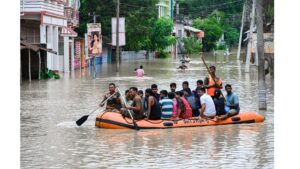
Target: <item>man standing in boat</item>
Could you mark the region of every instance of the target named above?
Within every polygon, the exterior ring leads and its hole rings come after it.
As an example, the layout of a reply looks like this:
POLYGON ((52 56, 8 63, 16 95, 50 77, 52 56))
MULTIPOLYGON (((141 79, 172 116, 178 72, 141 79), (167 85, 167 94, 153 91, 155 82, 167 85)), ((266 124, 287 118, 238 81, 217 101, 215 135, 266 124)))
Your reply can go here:
POLYGON ((204 86, 207 90, 207 94, 211 96, 213 98, 214 98, 214 94, 216 89, 222 89, 222 82, 221 77, 218 77, 215 75, 216 67, 212 65, 210 67, 210 73, 209 77, 206 77, 204 81, 204 86))
POLYGON ((133 101, 132 106, 126 106, 126 107, 121 109, 121 114, 122 114, 127 117, 130 117, 130 115, 128 114, 130 110, 132 110, 131 112, 133 112, 132 115, 135 120, 143 119, 143 109, 142 100, 138 94, 137 95, 138 89, 135 87, 131 87, 130 90, 130 92, 133 98, 133 101), (129 110, 127 111, 125 110, 129 110))
POLYGON ((105 94, 103 99, 101 103, 100 102, 99 106, 102 107, 105 105, 105 101, 108 97, 109 98, 106 103, 107 103, 106 106, 105 111, 108 112, 118 112, 122 106, 121 107, 121 102, 120 95, 116 90, 115 84, 114 83, 110 83, 109 86, 109 91, 105 94), (111 95, 115 95, 111 97, 110 97, 111 95))

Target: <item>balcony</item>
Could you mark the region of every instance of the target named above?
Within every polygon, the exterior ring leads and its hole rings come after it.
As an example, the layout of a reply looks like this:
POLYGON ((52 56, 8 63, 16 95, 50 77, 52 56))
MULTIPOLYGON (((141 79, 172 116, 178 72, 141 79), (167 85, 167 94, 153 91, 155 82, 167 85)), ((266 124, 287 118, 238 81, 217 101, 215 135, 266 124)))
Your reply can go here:
POLYGON ((73 27, 77 27, 79 24, 79 12, 71 7, 65 7, 65 16, 67 17, 68 25, 72 26, 73 27))
POLYGON ((64 5, 62 4, 56 3, 59 1, 41 0, 20 0, 20 12, 23 13, 37 13, 44 12, 57 15, 60 16, 64 16, 64 5))

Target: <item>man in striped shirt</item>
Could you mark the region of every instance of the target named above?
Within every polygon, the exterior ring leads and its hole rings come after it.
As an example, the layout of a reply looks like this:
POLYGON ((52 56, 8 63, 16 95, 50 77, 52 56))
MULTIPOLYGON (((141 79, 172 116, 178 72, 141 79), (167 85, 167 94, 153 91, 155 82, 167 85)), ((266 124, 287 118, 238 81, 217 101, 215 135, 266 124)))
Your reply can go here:
POLYGON ((173 110, 173 102, 172 100, 168 98, 168 92, 166 90, 162 90, 161 92, 160 90, 160 100, 159 102, 161 106, 162 110, 161 119, 171 119, 173 110))

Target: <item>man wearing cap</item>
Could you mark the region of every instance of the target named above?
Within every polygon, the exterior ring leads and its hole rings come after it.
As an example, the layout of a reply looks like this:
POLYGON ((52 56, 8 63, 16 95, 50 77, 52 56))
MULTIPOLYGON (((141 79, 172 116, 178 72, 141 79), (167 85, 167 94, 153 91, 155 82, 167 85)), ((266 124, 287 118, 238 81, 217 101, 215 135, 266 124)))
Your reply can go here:
POLYGON ((216 68, 214 65, 211 65, 210 68, 210 73, 209 77, 206 77, 204 81, 204 86, 207 90, 207 94, 211 96, 214 100, 214 94, 216 89, 222 89, 222 82, 221 78, 216 76, 215 74, 216 68))

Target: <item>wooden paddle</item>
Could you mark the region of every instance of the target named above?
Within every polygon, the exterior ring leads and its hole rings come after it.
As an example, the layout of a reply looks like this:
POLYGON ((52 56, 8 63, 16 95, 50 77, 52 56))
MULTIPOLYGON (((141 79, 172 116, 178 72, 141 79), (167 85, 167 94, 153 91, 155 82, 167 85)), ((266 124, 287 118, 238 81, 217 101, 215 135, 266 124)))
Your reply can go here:
MULTIPOLYGON (((205 61, 203 57, 201 57, 202 60, 209 74, 212 78, 215 84, 217 84, 215 80, 215 77, 214 79, 205 61)), ((221 94, 225 100, 226 102, 226 99, 221 90, 220 89, 221 94)))
MULTIPOLYGON (((88 119, 89 115, 93 114, 95 112, 100 108, 98 106, 98 108, 94 110, 87 115, 82 116, 81 118, 76 121, 76 123, 79 127, 80 126, 88 119)), ((108 100, 109 99, 116 94, 116 92, 114 93, 107 98, 107 99, 100 103, 106 103, 108 100)))
MULTIPOLYGON (((133 122, 134 126, 135 129, 138 130, 139 130, 139 128, 132 115, 132 110, 130 110, 128 109, 129 114, 133 122)), ((118 86, 117 89, 119 92, 123 101, 127 108, 127 106, 128 106, 126 101, 124 97, 123 96, 122 92, 120 90, 118 86)))

